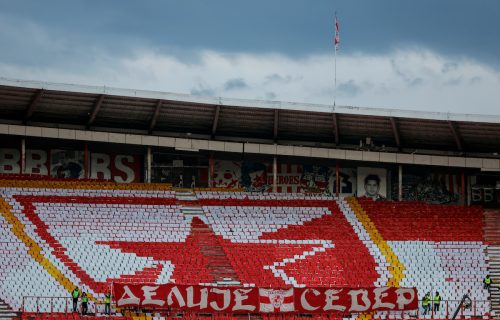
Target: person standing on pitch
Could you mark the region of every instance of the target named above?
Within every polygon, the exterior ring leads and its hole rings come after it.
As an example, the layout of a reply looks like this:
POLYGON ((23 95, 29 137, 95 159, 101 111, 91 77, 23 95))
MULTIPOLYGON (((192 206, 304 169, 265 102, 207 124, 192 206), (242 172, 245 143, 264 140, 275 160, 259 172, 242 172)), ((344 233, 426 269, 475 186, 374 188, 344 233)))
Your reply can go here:
POLYGON ((73 312, 77 312, 77 309, 78 299, 80 296, 79 288, 78 287, 74 287, 76 288, 72 291, 73 307, 73 312))
POLYGON ((433 299, 433 309, 434 313, 435 313, 439 312, 440 306, 441 298, 439 294, 440 293, 436 291, 435 295, 433 299))
POLYGON ((110 315, 111 313, 110 305, 111 303, 111 295, 108 291, 105 295, 105 314, 110 315))
POLYGON ((424 297, 422 301, 423 313, 424 317, 430 310, 430 305, 431 301, 430 292, 428 292, 424 297))
POLYGON ((81 300, 82 306, 82 315, 86 315, 88 311, 88 298, 86 293, 84 292, 82 292, 81 300))
POLYGON ((484 285, 484 289, 489 289, 492 282, 492 280, 488 274, 484 279, 483 281, 484 285))

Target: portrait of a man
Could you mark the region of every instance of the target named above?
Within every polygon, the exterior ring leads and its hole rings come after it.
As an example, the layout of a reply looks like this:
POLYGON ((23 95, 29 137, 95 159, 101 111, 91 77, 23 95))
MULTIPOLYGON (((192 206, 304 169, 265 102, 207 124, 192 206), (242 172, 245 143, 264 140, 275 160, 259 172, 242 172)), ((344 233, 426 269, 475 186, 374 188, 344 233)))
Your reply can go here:
POLYGON ((370 174, 365 177, 364 182, 364 188, 365 192, 364 196, 367 197, 371 198, 376 201, 385 199, 380 193, 380 183, 381 181, 379 176, 375 174, 370 174))
POLYGON ((357 195, 361 197, 365 197, 373 199, 375 201, 385 200, 387 196, 387 170, 383 168, 358 167, 357 186, 357 195))

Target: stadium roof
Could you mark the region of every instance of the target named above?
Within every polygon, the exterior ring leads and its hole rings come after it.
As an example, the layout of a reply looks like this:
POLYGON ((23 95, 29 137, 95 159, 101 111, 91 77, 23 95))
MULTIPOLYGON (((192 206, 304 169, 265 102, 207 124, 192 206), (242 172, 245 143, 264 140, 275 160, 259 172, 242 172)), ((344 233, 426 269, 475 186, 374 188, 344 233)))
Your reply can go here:
POLYGON ((463 154, 489 154, 500 153, 500 116, 428 112, 297 103, 205 97, 160 92, 77 85, 15 80, 0 78, 0 122, 4 123, 136 133, 183 137, 190 136, 207 139, 262 142, 347 148, 359 147, 359 142, 371 137, 377 149, 407 151, 416 150, 441 151, 463 154))

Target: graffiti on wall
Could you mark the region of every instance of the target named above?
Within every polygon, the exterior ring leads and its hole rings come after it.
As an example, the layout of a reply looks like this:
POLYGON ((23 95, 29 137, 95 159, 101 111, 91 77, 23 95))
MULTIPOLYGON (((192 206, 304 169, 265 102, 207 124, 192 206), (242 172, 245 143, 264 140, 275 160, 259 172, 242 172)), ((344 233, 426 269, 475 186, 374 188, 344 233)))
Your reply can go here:
MULTIPOLYGON (((437 204, 458 204, 460 199, 461 187, 460 176, 456 174, 428 173, 410 173, 406 174, 403 174, 402 189, 402 195, 404 200, 415 201, 420 201, 437 204)), ((397 197, 397 184, 394 185, 393 192, 393 196, 397 197)))
MULTIPOLYGON (((273 168, 272 164, 255 161, 242 161, 216 160, 214 166, 214 170, 212 182, 212 187, 225 188, 242 188, 250 192, 271 192, 273 187, 273 168)), ((336 193, 336 175, 335 168, 324 166, 293 164, 278 164, 276 170, 276 191, 287 193, 336 193)), ((351 195, 356 191, 356 170, 351 168, 344 168, 340 170, 340 183, 341 193, 351 195)))

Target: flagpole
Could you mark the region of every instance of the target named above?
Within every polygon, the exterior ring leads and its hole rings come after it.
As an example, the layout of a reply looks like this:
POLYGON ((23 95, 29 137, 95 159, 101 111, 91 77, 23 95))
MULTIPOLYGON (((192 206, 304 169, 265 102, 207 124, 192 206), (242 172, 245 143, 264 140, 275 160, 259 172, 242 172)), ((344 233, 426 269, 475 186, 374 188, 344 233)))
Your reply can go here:
POLYGON ((335 43, 334 48, 334 108, 336 105, 336 89, 337 75, 336 77, 337 69, 336 63, 337 57, 337 46, 335 43))
POLYGON ((337 50, 339 42, 339 29, 338 24, 337 11, 335 11, 335 22, 334 20, 335 26, 334 45, 334 104, 333 104, 335 108, 336 104, 336 90, 337 74, 336 76, 337 70, 337 50))

